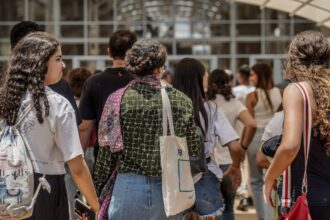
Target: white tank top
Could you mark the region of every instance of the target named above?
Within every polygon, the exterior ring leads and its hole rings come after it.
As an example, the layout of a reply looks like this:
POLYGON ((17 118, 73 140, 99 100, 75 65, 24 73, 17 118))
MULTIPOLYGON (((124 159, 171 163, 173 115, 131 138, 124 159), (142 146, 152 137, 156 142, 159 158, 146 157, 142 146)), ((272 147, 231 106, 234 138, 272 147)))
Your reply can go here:
POLYGON ((267 100, 265 92, 259 88, 256 89, 257 97, 258 101, 254 108, 254 115, 256 122, 258 128, 264 128, 273 116, 282 102, 282 98, 280 90, 276 87, 274 87, 268 91, 270 100, 271 100, 273 106, 272 110, 267 100))

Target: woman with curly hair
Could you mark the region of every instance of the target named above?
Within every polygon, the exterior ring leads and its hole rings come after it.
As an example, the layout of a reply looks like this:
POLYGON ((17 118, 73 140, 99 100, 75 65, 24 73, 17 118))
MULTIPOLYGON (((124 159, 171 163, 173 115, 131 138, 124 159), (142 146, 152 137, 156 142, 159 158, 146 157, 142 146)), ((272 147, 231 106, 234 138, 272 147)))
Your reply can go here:
MULTIPOLYGON (((108 209, 108 219, 125 220, 129 219, 142 220, 163 220, 167 219, 176 220, 181 219, 181 213, 167 217, 165 213, 162 192, 162 173, 159 137, 163 135, 162 118, 163 111, 160 80, 163 73, 167 54, 165 47, 155 40, 143 39, 136 42, 126 55, 126 69, 137 77, 126 87, 118 90, 109 96, 104 107, 99 127, 99 140, 100 146, 109 147, 111 152, 111 159, 118 173, 113 190, 110 205, 108 209)), ((192 102, 186 95, 166 84, 166 91, 169 97, 173 114, 173 120, 175 135, 181 137, 186 137, 190 154, 196 155, 200 148, 200 140, 194 120, 192 102)))
MULTIPOLYGON (((327 39, 322 33, 314 31, 306 31, 300 33, 294 38, 289 47, 288 52, 287 65, 284 71, 284 77, 295 83, 300 83, 306 88, 311 101, 312 119, 312 130, 310 140, 310 147, 307 169, 307 180, 308 184, 307 195, 308 204, 312 220, 330 219, 330 173, 328 170, 330 166, 330 68, 330 45, 327 39)), ((290 165, 300 167, 300 173, 292 174, 292 196, 293 203, 301 193, 301 187, 304 169, 304 153, 302 143, 303 126, 304 122, 303 97, 296 85, 291 84, 285 89, 283 98, 284 120, 284 128, 282 141, 266 174, 264 190, 264 195, 270 205, 270 194, 277 177, 290 165)))
POLYGON ((71 105, 66 99, 49 89, 47 85, 56 83, 61 79, 64 66, 62 59, 61 49, 58 42, 51 36, 46 33, 40 32, 36 32, 28 35, 17 44, 14 49, 7 68, 5 81, 1 89, 0 102, 0 127, 7 126, 12 126, 16 124, 18 119, 25 109, 31 109, 18 126, 26 145, 33 165, 35 178, 35 187, 38 185, 40 177, 46 174, 45 178, 51 187, 51 191, 41 190, 36 201, 33 214, 30 219, 41 220, 47 219, 52 220, 62 219, 69 220, 69 214, 67 197, 64 178, 65 171, 64 164, 66 162, 70 168, 72 176, 79 189, 83 194, 94 211, 98 212, 99 206, 92 180, 87 167, 82 157, 83 151, 80 142, 76 124, 75 113, 71 105))

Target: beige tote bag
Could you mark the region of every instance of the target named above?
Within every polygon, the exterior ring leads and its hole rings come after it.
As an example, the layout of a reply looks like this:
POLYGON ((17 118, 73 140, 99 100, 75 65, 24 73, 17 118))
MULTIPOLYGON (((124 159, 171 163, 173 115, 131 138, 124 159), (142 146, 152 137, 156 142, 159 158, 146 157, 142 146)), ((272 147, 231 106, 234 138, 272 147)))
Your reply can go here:
POLYGON ((162 189, 164 206, 167 217, 178 214, 194 205, 195 201, 195 192, 193 180, 191 172, 188 150, 186 137, 182 137, 182 138, 175 136, 170 101, 163 85, 161 90, 163 110, 163 136, 160 136, 160 150, 161 156, 162 178, 162 189), (167 135, 168 124, 169 122, 170 136, 167 135))

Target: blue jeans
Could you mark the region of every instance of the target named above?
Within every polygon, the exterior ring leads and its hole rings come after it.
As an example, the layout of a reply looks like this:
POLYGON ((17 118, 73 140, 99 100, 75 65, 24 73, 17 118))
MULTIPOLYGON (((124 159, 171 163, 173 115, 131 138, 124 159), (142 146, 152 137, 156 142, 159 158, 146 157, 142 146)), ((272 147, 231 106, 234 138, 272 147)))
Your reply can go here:
POLYGON ((263 174, 263 169, 258 167, 256 164, 256 154, 257 152, 260 148, 261 143, 261 139, 263 132, 264 128, 257 128, 256 134, 255 134, 254 138, 247 151, 247 155, 248 159, 250 176, 250 183, 254 202, 258 218, 259 219, 264 219, 265 215, 265 211, 266 205, 263 198, 263 187, 264 183, 263 174))
MULTIPOLYGON (((234 211, 234 204, 236 192, 233 188, 232 183, 232 177, 230 176, 224 176, 221 183, 221 192, 223 196, 225 208, 222 216, 222 220, 235 220, 234 211)), ((230 164, 226 165, 220 165, 220 169, 224 172, 223 173, 229 168, 230 164)))
POLYGON ((149 177, 132 173, 118 173, 113 192, 111 201, 108 212, 109 219, 120 220, 127 220, 131 219, 138 220, 179 220, 183 217, 181 214, 173 216, 167 217, 165 213, 163 200, 162 193, 162 181, 161 177, 149 177))
POLYGON ((195 204, 194 208, 193 206, 193 211, 195 211, 201 216, 216 216, 216 219, 220 219, 221 214, 223 209, 223 198, 220 189, 220 182, 218 178, 210 171, 209 170, 203 174, 202 178, 195 184, 196 199, 195 204))

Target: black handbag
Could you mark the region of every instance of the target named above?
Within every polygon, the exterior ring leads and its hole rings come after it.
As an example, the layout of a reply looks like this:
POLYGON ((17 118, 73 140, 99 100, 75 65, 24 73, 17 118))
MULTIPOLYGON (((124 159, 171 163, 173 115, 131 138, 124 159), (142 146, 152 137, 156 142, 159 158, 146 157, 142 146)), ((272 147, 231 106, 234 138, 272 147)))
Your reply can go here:
POLYGON ((203 137, 203 135, 202 130, 197 126, 201 144, 200 149, 197 155, 193 156, 190 156, 190 163, 192 176, 202 172, 206 172, 207 170, 207 164, 205 156, 204 135, 203 137))
POLYGON ((273 158, 276 152, 276 151, 280 145, 282 140, 282 135, 278 135, 269 139, 262 144, 261 150, 263 154, 269 157, 271 157, 273 158))

